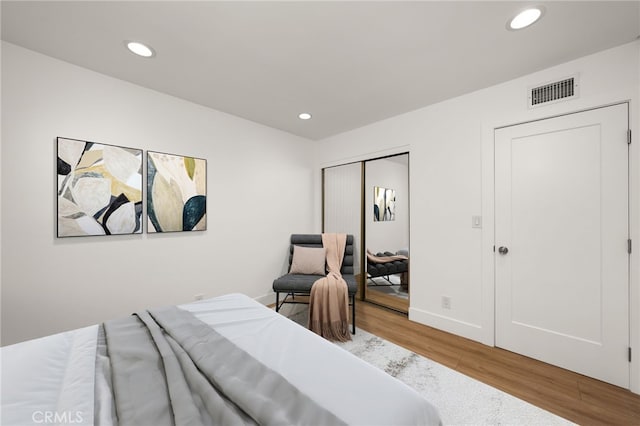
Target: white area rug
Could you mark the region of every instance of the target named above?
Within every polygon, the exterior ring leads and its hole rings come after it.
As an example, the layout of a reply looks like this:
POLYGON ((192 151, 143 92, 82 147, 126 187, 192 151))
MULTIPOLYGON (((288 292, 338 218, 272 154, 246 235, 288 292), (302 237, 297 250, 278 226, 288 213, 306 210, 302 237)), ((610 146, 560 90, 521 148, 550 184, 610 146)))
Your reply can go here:
MULTIPOLYGON (((437 408, 445 425, 572 425, 569 421, 433 361, 358 328, 356 334, 351 342, 335 343, 358 357, 390 374, 414 389, 437 408)), ((291 319, 306 326, 307 309, 304 305, 282 307, 281 313, 290 312, 287 316, 291 319)))

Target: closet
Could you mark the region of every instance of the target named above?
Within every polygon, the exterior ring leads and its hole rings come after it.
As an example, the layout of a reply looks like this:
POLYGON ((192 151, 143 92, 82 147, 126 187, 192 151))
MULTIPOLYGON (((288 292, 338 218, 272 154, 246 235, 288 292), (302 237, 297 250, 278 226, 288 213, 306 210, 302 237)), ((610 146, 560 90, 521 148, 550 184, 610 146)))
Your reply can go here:
POLYGON ((323 232, 342 232, 354 235, 356 251, 354 264, 359 287, 359 299, 375 303, 401 312, 408 313, 410 288, 409 211, 409 153, 404 153, 324 168, 322 172, 323 200, 322 204, 323 232))

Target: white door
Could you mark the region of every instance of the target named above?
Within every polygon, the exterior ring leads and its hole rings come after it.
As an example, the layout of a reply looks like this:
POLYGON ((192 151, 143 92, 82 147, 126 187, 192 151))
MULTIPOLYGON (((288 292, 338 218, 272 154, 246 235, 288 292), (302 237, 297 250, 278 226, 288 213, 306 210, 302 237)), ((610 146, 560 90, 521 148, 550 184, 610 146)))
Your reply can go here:
POLYGON ((621 104, 495 130, 495 204, 496 346, 518 353, 629 389, 629 347, 628 163, 628 104, 621 104))

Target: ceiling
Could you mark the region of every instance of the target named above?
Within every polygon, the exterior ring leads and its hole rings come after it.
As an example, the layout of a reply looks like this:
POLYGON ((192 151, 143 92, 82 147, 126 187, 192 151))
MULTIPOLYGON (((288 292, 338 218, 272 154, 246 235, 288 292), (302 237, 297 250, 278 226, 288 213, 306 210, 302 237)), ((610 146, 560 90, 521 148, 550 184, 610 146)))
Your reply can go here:
POLYGON ((465 2, 457 1, 350 1, 279 1, 213 1, 68 1, 2 1, 2 40, 133 83, 308 138, 321 139, 602 50, 635 40, 640 34, 640 1, 465 2), (545 16, 531 27, 517 32, 505 29, 508 20, 529 4, 544 5, 545 16), (156 57, 149 59, 138 58, 125 49, 124 40, 144 41, 155 49, 156 57), (301 111, 312 113, 312 120, 302 121, 296 117, 301 111))

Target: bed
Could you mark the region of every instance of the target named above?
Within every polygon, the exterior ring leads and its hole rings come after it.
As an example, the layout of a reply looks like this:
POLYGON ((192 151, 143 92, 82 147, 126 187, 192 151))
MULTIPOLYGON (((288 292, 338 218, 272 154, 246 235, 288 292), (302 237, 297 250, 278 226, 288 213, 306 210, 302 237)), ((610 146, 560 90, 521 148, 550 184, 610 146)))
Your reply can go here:
MULTIPOLYGON (((196 349, 203 349, 206 354, 216 352, 194 337, 201 332, 211 331, 224 340, 215 344, 223 350, 226 344, 239 355, 223 355, 230 358, 222 362, 219 357, 214 363, 230 376, 231 385, 241 390, 241 398, 250 400, 231 403, 252 414, 249 419, 230 423, 265 424, 295 424, 424 425, 441 423, 436 409, 408 386, 261 304, 242 294, 232 294, 168 308, 169 315, 183 315, 201 331, 185 330, 196 349), (258 388, 269 386, 262 378, 267 373, 280 380, 264 395, 254 395, 258 388), (236 364, 245 358, 256 365, 236 364), (252 380, 250 387, 241 380, 252 380)), ((229 423, 221 420, 205 420, 178 416, 180 409, 170 408, 176 418, 170 420, 154 418, 158 410, 152 405, 162 392, 143 371, 135 348, 125 338, 124 355, 118 353, 113 335, 114 325, 106 322, 104 326, 96 325, 4 347, 0 352, 2 367, 2 424, 94 424, 98 425, 123 424, 206 424, 229 423), (152 401, 132 402, 127 394, 124 401, 114 384, 123 380, 129 387, 142 386, 142 396, 152 401), (137 361, 120 379, 114 370, 120 369, 118 356, 132 357, 137 361), (125 418, 126 410, 133 410, 134 416, 125 418)), ((180 399, 186 394, 169 390, 170 398, 180 399)), ((170 360, 164 359, 164 369, 169 370, 170 360)), ((164 334, 174 335, 169 325, 164 334)))

